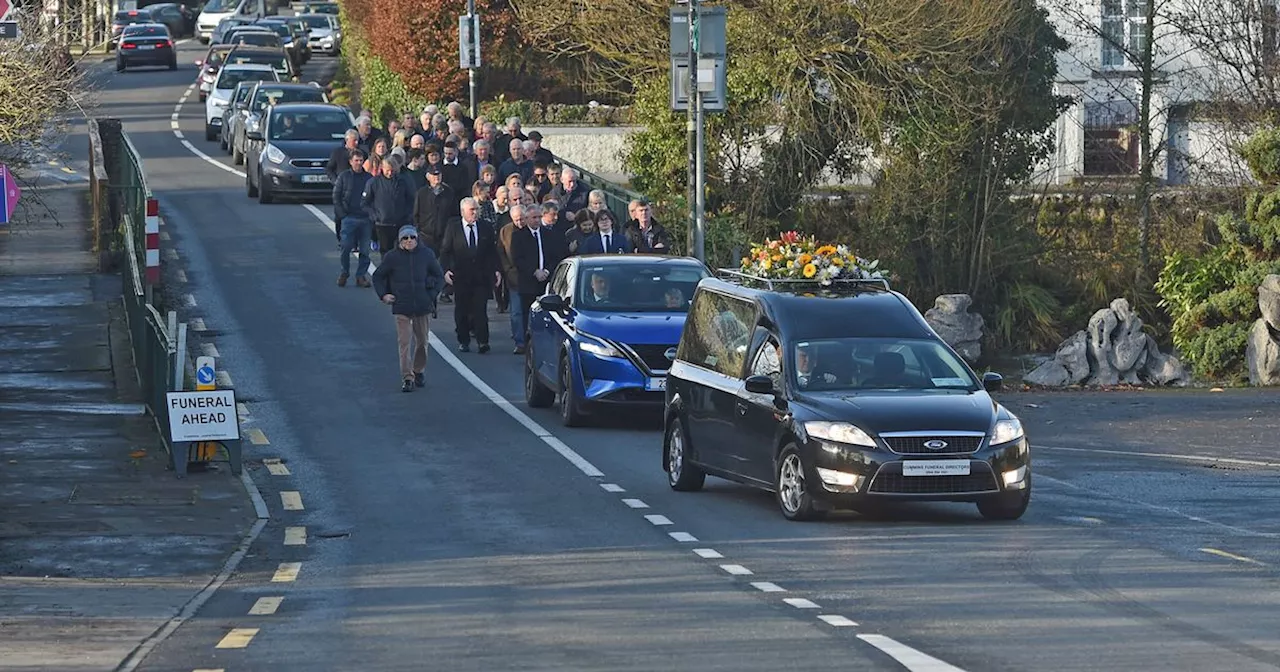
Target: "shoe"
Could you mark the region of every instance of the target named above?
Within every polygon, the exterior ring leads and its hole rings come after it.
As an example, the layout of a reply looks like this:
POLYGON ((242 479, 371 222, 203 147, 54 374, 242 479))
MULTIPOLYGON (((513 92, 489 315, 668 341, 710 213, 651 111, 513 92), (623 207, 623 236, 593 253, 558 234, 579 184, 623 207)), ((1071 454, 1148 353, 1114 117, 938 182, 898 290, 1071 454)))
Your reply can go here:
POLYGON ((410 379, 405 379, 402 384, 402 392, 407 393, 412 392, 414 388, 414 381, 410 379))
POLYGON ((371 286, 370 280, 365 276, 359 276, 356 280, 356 286, 366 288, 371 286))
POLYGON ((425 377, 423 372, 419 372, 414 375, 414 385, 419 388, 423 388, 425 385, 425 377))
POLYGON ((485 354, 489 352, 491 348, 489 344, 480 344, 478 348, 478 354, 485 354))
POLYGON ((340 287, 346 287, 349 276, 347 273, 342 273, 337 279, 337 285, 340 287))
POLYGON ((469 344, 468 344, 462 343, 464 344, 459 344, 458 349, 461 352, 470 352, 470 348, 469 344))
POLYGON ((524 346, 517 345, 513 350, 513 355, 521 355, 525 354, 526 350, 524 346))

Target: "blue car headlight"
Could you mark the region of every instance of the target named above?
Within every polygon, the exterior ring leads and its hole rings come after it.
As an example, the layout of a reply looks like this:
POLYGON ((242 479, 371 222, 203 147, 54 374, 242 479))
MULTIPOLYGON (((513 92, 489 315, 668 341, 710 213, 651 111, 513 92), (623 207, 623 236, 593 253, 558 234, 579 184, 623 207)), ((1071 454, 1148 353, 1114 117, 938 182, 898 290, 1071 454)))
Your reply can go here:
POLYGON ((616 358, 620 358, 624 356, 619 350, 607 341, 581 332, 578 332, 578 345, 582 351, 601 357, 616 358))

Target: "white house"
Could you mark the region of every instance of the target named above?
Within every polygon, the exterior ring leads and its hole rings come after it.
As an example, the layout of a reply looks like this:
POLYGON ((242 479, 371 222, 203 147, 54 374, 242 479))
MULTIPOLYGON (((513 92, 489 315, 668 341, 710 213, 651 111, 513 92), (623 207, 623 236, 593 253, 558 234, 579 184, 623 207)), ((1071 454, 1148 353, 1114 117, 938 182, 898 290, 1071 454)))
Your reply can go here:
MULTIPOLYGON (((1148 21, 1146 0, 1040 0, 1055 27, 1071 46, 1058 56, 1057 92, 1075 101, 1058 120, 1055 128, 1057 151, 1040 173, 1040 180, 1055 184, 1067 184, 1084 179, 1108 179, 1138 174, 1140 141, 1136 130, 1140 108, 1142 77, 1135 55, 1142 52, 1148 21)), ((1210 92, 1221 91, 1232 77, 1197 45, 1205 44, 1195 31, 1215 20, 1222 28, 1222 39, 1246 39, 1259 34, 1258 27, 1239 19, 1227 26, 1229 11, 1214 17, 1204 16, 1204 0, 1156 0, 1154 28, 1156 82, 1152 92, 1151 113, 1155 176, 1167 185, 1208 185, 1239 184, 1248 179, 1248 171, 1233 149, 1245 134, 1227 124, 1195 118, 1193 104, 1213 99, 1210 92)), ((1217 0, 1216 7, 1265 5, 1269 0, 1217 0)))

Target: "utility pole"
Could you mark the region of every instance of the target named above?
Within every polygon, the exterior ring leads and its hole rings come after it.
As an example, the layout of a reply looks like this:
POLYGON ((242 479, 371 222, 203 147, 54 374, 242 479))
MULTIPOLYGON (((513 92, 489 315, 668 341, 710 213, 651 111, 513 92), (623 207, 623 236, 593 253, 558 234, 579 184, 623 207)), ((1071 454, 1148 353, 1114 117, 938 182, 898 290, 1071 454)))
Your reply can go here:
MULTIPOLYGON (((473 56, 470 60, 470 65, 468 69, 469 91, 469 115, 473 120, 477 115, 477 89, 475 69, 477 59, 473 56)), ((469 27, 472 31, 472 40, 475 56, 479 55, 479 21, 476 15, 475 0, 468 0, 467 11, 469 19, 469 27)))
POLYGON ((687 132, 688 154, 688 173, 690 250, 695 258, 705 261, 705 237, 703 217, 703 141, 702 97, 698 85, 698 64, 701 42, 699 33, 701 19, 700 0, 687 0, 688 6, 689 45, 687 94, 688 100, 687 132))

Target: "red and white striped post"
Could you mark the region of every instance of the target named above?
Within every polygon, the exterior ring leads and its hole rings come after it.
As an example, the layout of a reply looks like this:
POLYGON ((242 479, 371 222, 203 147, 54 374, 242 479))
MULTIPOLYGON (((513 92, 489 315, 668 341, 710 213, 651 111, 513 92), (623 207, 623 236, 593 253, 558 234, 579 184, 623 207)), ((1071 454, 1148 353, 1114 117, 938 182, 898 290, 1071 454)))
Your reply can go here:
POLYGON ((149 197, 146 201, 145 232, 145 263, 146 283, 151 284, 157 284, 160 280, 160 250, 158 200, 149 197))

